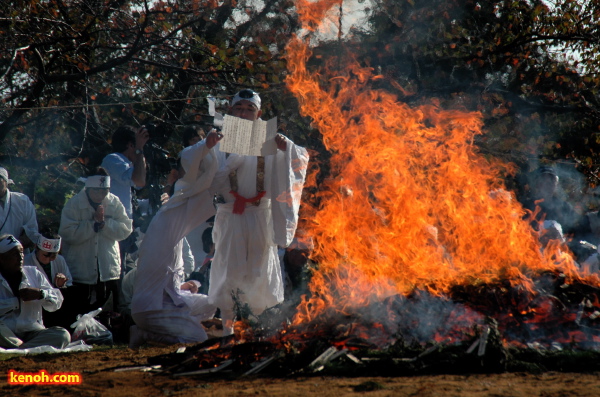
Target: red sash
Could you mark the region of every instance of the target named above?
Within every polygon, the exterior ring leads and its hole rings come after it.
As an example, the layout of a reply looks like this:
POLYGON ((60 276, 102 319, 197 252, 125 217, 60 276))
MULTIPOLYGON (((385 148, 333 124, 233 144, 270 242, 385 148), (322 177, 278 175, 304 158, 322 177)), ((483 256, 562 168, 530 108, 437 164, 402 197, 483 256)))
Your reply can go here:
POLYGON ((230 193, 235 197, 235 201, 233 207, 233 214, 243 214, 247 203, 251 203, 259 201, 265 194, 267 192, 263 191, 259 192, 255 197, 250 198, 246 198, 240 195, 235 191, 231 190, 230 193))

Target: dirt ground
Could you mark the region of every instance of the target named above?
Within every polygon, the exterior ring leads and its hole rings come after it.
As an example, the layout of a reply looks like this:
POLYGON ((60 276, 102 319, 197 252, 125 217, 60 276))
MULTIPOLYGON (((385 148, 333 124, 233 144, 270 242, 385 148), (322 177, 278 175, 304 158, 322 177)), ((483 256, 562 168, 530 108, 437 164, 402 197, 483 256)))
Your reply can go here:
POLYGON ((255 378, 228 380, 218 379, 213 375, 174 377, 138 371, 114 372, 114 368, 149 364, 147 358, 174 352, 174 347, 146 347, 136 350, 120 346, 81 353, 13 357, 0 362, 0 367, 6 375, 0 382, 0 395, 17 396, 185 396, 199 395, 206 396, 331 396, 352 395, 385 396, 459 396, 463 397, 486 396, 543 397, 600 396, 600 373, 568 373, 548 372, 541 374, 518 373, 397 377, 381 377, 347 378, 335 377, 255 378), (84 380, 80 385, 8 385, 8 373, 11 369, 20 372, 36 373, 44 369, 48 374, 78 372, 84 380))

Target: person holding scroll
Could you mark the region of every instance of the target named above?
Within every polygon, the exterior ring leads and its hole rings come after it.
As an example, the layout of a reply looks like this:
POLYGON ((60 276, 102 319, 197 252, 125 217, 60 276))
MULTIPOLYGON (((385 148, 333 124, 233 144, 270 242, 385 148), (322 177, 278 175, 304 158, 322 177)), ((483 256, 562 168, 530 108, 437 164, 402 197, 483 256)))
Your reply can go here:
MULTIPOLYGON (((213 232, 215 251, 210 275, 209 300, 220 309, 225 335, 232 334, 235 317, 233 295, 237 296, 241 304, 247 304, 255 315, 284 301, 284 287, 278 255, 278 246, 287 247, 293 239, 297 223, 299 205, 309 157, 307 151, 281 134, 276 134, 274 140, 277 148, 269 155, 259 156, 236 153, 217 153, 217 157, 225 160, 215 176, 212 187, 222 203, 218 204, 213 232)), ((259 120, 261 115, 261 99, 258 93, 245 88, 232 98, 229 115, 253 122, 259 120)), ((220 151, 231 137, 223 126, 223 140, 215 150, 220 151)))

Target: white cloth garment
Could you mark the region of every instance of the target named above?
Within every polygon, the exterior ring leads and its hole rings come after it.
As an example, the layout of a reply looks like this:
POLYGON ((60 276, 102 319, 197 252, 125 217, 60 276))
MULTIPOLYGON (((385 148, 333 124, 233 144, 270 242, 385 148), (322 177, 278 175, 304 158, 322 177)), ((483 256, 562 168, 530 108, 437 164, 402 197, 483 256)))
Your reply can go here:
POLYGON ((42 319, 42 309, 52 312, 58 310, 61 306, 64 298, 58 288, 53 288, 47 280, 45 275, 33 266, 23 266, 22 271, 22 279, 19 289, 29 287, 42 289, 44 294, 44 298, 39 300, 23 301, 19 298, 15 296, 8 283, 1 274, 0 277, 0 321, 14 333, 20 333, 45 329, 42 319))
MULTIPOLYGON (((61 273, 65 275, 68 280, 62 288, 64 288, 72 286, 72 276, 64 258, 62 255, 58 255, 55 259, 51 261, 51 278, 48 282, 55 288, 54 281, 57 273, 61 273)), ((40 272, 45 275, 46 274, 42 266, 37 259, 35 252, 33 252, 25 256, 23 266, 33 266, 37 267, 40 272)))
POLYGON ((185 277, 183 278, 187 279, 194 270, 195 268, 195 259, 189 243, 186 236, 182 240, 182 256, 184 273, 185 277))
POLYGON ((200 342, 208 338, 200 321, 211 317, 216 309, 208 303, 208 296, 200 294, 193 294, 185 290, 180 290, 180 285, 185 282, 182 255, 183 237, 215 213, 211 195, 207 190, 218 167, 213 151, 207 148, 204 140, 182 151, 182 164, 186 170, 186 183, 182 189, 176 191, 169 201, 161 207, 151 222, 140 247, 131 308, 132 316, 138 327, 151 333, 176 336, 181 343, 200 342))
POLYGON ((63 240, 62 252, 69 266, 74 282, 90 285, 96 285, 99 277, 101 282, 119 279, 121 271, 121 262, 118 242, 128 237, 132 231, 132 221, 127 215, 124 207, 118 197, 109 192, 102 202, 105 213, 105 226, 97 232, 94 231, 94 209, 90 204, 84 188, 67 202, 62 211, 59 232, 63 240))
POLYGON ((121 283, 121 287, 119 303, 119 312, 126 314, 131 315, 131 304, 133 295, 135 280, 137 273, 137 266, 124 275, 121 283))
MULTIPOLYGON (((211 226, 206 222, 203 223, 189 232, 185 238, 190 249, 194 264, 193 272, 197 266, 200 266, 204 261, 207 254, 203 251, 202 234, 206 228, 211 226)), ((175 182, 175 192, 188 187, 190 183, 180 179, 175 182)), ((188 272, 189 264, 189 258, 186 264, 186 247, 184 242, 183 252, 184 258, 184 266, 187 277, 192 273, 188 272)), ((222 164, 224 161, 224 156, 222 161, 217 158, 217 164, 222 164)), ((189 162, 189 153, 187 162, 189 162)), ((181 152, 179 156, 181 159, 181 152)), ((213 155, 215 152, 213 149, 213 155)))
POLYGON ((5 197, 4 207, 0 206, 0 234, 10 234, 19 239, 23 231, 32 242, 37 242, 38 234, 38 225, 36 217, 35 207, 27 196, 21 193, 11 192, 8 189, 5 197))
POLYGON ((219 204, 213 230, 213 240, 215 244, 215 252, 210 273, 209 294, 210 301, 222 311, 224 320, 232 316, 233 308, 232 292, 238 295, 242 303, 248 304, 253 313, 257 315, 284 300, 284 288, 278 254, 278 246, 287 247, 293 239, 298 221, 298 210, 308 162, 308 152, 287 139, 287 151, 278 150, 277 154, 265 157, 265 170, 264 183, 266 193, 259 206, 247 205, 243 214, 233 214, 234 195, 230 194, 229 172, 237 170, 238 193, 245 198, 256 197, 257 157, 232 154, 227 157, 226 162, 216 175, 213 187, 225 200, 225 204, 219 204))
POLYGON ((185 237, 188 242, 194 259, 195 265, 195 270, 203 264, 207 254, 204 250, 202 239, 202 235, 207 228, 211 227, 208 222, 203 222, 201 225, 194 229, 185 237))

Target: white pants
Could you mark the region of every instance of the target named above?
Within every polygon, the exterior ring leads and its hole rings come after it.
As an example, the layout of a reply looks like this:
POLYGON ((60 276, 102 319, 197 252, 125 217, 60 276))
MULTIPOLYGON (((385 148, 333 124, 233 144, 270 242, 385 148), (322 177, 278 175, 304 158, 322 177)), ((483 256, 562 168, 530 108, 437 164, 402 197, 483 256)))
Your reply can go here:
POLYGON ((274 306, 283 301, 283 285, 277 247, 273 242, 273 233, 270 200, 262 199, 260 206, 247 206, 243 214, 232 214, 233 203, 219 204, 213 230, 213 238, 215 245, 215 253, 211 268, 209 288, 209 297, 211 302, 220 309, 225 320, 233 311, 232 293, 237 294, 243 304, 247 304, 255 315, 262 313, 265 309, 274 306))

